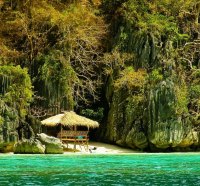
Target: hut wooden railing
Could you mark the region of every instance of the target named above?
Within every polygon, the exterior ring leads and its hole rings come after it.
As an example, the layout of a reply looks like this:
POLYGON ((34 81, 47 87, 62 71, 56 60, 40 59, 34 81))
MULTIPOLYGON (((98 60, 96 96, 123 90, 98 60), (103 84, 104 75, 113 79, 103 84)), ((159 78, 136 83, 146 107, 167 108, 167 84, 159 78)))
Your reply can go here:
POLYGON ((88 131, 75 131, 65 130, 61 130, 63 131, 59 132, 57 137, 61 139, 62 142, 67 144, 67 147, 69 143, 72 142, 74 143, 74 150, 76 149, 76 145, 78 144, 82 150, 81 146, 83 146, 88 152, 88 143, 89 139, 88 135, 88 131))

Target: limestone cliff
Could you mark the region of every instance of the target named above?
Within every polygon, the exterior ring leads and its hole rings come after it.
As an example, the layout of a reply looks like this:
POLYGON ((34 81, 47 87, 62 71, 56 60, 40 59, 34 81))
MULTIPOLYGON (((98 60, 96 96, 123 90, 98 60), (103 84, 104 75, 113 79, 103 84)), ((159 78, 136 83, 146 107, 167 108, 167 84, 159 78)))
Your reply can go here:
POLYGON ((175 6, 171 1, 165 2, 169 5, 167 10, 162 1, 151 2, 141 1, 145 3, 141 6, 140 2, 127 1, 114 3, 104 1, 104 5, 113 5, 112 9, 113 16, 109 14, 112 11, 108 9, 104 12, 110 22, 111 36, 112 40, 110 48, 110 52, 114 57, 114 64, 108 74, 105 87, 106 102, 108 113, 107 119, 100 129, 101 138, 110 142, 136 149, 144 149, 150 151, 169 151, 198 149, 200 146, 199 138, 200 139, 199 129, 200 123, 200 75, 199 45, 200 41, 199 22, 199 3, 192 1, 187 1, 187 6, 180 6, 179 1, 175 6), (191 14, 186 14, 187 9, 191 14), (146 72, 141 75, 142 70, 146 72), (123 56, 133 56, 129 58, 123 56), (178 6, 182 8, 177 9, 178 6))

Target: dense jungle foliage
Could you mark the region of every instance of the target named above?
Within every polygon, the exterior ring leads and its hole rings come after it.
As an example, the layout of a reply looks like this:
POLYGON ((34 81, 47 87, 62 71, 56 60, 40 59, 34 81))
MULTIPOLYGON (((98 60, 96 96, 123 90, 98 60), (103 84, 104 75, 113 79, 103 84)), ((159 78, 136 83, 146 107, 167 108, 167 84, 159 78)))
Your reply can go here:
POLYGON ((183 148, 191 146, 199 147, 200 107, 200 2, 196 0, 112 0, 31 0, 0 0, 0 7, 0 97, 0 125, 5 126, 5 123, 16 123, 16 127, 28 114, 40 119, 62 112, 64 110, 74 110, 79 113, 99 121, 101 126, 96 135, 99 140, 135 148, 153 150, 160 149, 183 148))

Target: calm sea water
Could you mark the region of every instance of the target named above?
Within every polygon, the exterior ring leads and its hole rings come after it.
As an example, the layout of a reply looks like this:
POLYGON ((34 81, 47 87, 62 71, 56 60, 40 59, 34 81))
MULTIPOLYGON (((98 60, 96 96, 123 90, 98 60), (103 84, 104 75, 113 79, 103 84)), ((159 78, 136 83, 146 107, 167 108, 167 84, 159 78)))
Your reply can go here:
POLYGON ((149 185, 168 186, 172 185, 175 186, 182 185, 180 186, 200 185, 200 154, 193 154, 189 153, 185 154, 151 154, 117 155, 0 155, 0 186, 23 186, 25 185, 44 186, 86 185, 109 185, 119 186, 124 185, 126 186, 131 185, 149 185))

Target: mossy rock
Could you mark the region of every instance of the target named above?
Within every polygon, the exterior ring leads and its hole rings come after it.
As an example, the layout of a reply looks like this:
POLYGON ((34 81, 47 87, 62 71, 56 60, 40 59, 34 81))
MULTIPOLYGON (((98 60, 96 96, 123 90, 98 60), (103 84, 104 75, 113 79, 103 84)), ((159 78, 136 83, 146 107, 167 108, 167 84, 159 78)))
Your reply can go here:
POLYGON ((38 139, 44 146, 45 144, 46 149, 45 147, 45 154, 63 154, 63 146, 61 140, 52 136, 49 136, 43 133, 39 134, 37 134, 38 139))
POLYGON ((10 143, 4 143, 0 144, 0 153, 4 153, 13 152, 14 147, 14 143, 12 142, 10 143))
POLYGON ((43 145, 42 144, 39 140, 35 139, 29 139, 31 140, 24 139, 24 140, 17 142, 14 147, 14 153, 17 154, 44 154, 45 152, 45 146, 43 145))

